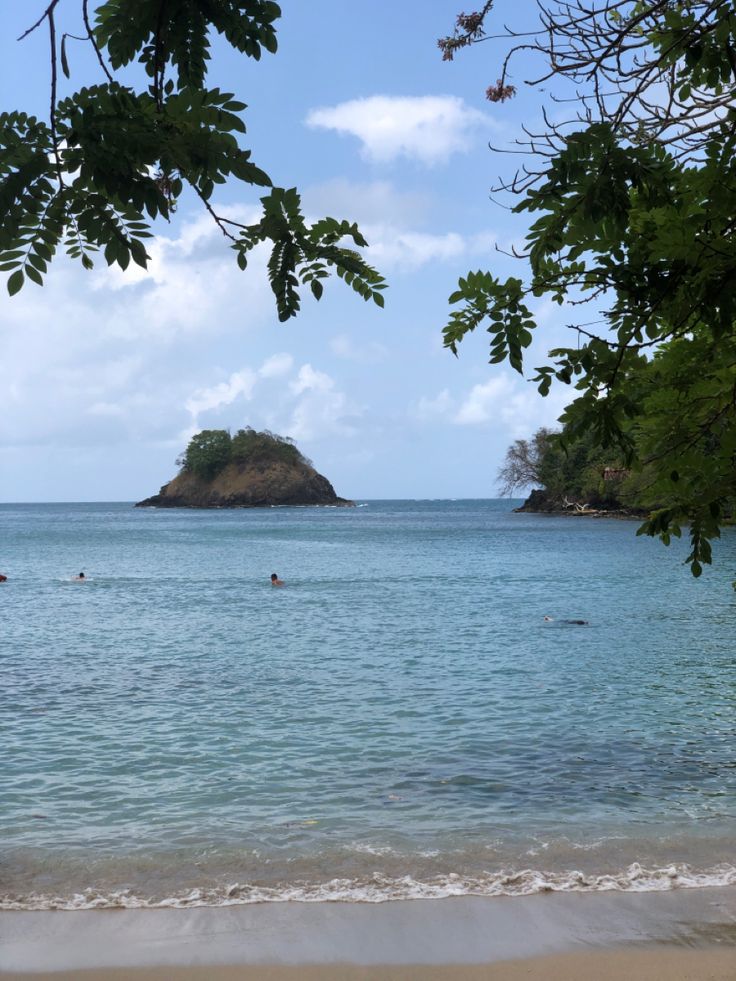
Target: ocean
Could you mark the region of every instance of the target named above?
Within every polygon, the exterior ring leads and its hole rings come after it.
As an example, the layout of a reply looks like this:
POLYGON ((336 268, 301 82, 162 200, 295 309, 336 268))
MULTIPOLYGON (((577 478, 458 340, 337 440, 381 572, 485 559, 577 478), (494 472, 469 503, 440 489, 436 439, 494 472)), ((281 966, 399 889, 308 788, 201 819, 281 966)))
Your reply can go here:
POLYGON ((514 895, 553 890, 654 890, 736 883, 733 837, 736 809, 736 533, 727 529, 700 581, 683 566, 686 542, 669 547, 635 536, 635 522, 514 514, 508 500, 367 501, 354 508, 280 508, 215 511, 135 509, 129 504, 0 505, 0 570, 10 577, 0 588, 0 761, 0 909, 31 909, 216 905, 293 899, 370 901, 464 895, 514 895), (286 581, 284 589, 270 587, 272 571, 286 581), (83 569, 88 582, 71 581, 83 569))

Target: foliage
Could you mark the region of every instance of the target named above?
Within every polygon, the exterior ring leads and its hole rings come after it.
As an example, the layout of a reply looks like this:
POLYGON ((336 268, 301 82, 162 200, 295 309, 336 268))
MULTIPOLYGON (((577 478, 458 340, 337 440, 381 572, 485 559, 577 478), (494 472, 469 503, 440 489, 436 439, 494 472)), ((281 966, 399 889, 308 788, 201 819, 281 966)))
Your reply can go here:
POLYGON ((259 432, 250 427, 238 430, 233 437, 227 430, 203 430, 192 438, 178 462, 184 471, 192 473, 206 480, 211 480, 230 464, 260 463, 310 464, 297 448, 292 440, 266 430, 259 432))
POLYGON ((235 252, 238 265, 245 270, 249 252, 259 243, 270 242, 269 280, 276 299, 279 320, 285 321, 300 310, 299 287, 308 287, 317 300, 322 296, 324 279, 333 271, 365 299, 383 305, 384 280, 355 250, 340 244, 346 238, 360 248, 367 244, 354 224, 327 218, 307 226, 296 189, 271 188, 271 178, 251 160, 251 151, 242 148, 244 102, 206 84, 212 30, 219 32, 238 51, 256 60, 277 48, 275 24, 282 12, 272 0, 108 0, 97 5, 91 22, 87 0, 81 0, 80 13, 85 28, 83 40, 92 45, 100 63, 101 81, 58 100, 58 67, 69 78, 68 33, 58 41, 55 17, 58 0, 52 0, 27 34, 45 24, 50 34, 51 109, 48 123, 19 110, 0 113, 0 270, 10 273, 7 285, 12 296, 29 280, 40 285, 59 248, 91 269, 96 253, 125 270, 131 261, 145 268, 151 219, 170 217, 187 185, 195 192, 235 252), (263 216, 249 226, 218 214, 211 202, 216 187, 231 181, 269 190, 261 199, 263 216), (115 74, 137 60, 151 83, 140 91, 115 79, 115 74))
MULTIPOLYGON (((583 304, 593 305, 597 312, 586 311, 587 323, 572 323, 575 345, 554 349, 532 378, 544 396, 555 381, 574 386, 577 396, 561 417, 567 440, 587 439, 634 471, 653 512, 639 531, 667 541, 688 523, 692 547, 688 560, 695 576, 711 558, 710 544, 736 491, 736 130, 736 18, 731 0, 601 0, 592 4, 556 2, 540 7, 540 31, 514 45, 504 61, 497 89, 506 86, 509 61, 522 46, 547 59, 542 78, 580 86, 578 116, 529 135, 530 165, 503 188, 517 197, 513 210, 531 218, 526 251, 518 258, 527 264, 527 275, 504 280, 484 271, 467 274, 449 300, 456 308, 444 332, 445 344, 455 353, 465 335, 482 324, 491 336, 491 363, 507 360, 520 373, 536 326, 530 298, 548 297, 573 313, 583 304)), ((488 2, 478 14, 460 16, 455 34, 440 43, 449 59, 457 49, 486 39, 484 22, 493 5, 488 2)))
POLYGON ((184 454, 183 463, 184 469, 206 480, 211 479, 224 469, 231 460, 232 450, 231 434, 225 430, 203 430, 191 439, 184 454))
POLYGON ((306 461, 291 439, 279 436, 267 430, 258 433, 251 427, 239 430, 232 438, 232 461, 238 463, 253 462, 257 460, 262 460, 270 462, 277 461, 292 464, 306 461))

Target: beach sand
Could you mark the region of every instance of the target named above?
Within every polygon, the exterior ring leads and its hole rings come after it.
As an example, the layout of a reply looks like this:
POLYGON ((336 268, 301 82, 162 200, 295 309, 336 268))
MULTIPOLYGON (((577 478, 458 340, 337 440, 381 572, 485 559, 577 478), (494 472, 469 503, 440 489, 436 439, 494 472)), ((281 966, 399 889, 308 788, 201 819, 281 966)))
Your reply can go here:
POLYGON ((134 969, 96 969, 81 972, 0 974, 0 978, 17 981, 147 981, 283 981, 732 981, 736 976, 736 950, 675 950, 666 948, 659 950, 637 951, 600 951, 593 953, 578 953, 502 962, 489 965, 405 965, 359 966, 346 964, 326 966, 249 966, 134 969))
POLYGON ((651 893, 572 893, 513 898, 465 897, 380 903, 278 903, 210 908, 7 912, 0 913, 0 980, 45 978, 111 981, 297 981, 469 981, 515 979, 555 981, 609 981, 736 981, 736 888, 726 887, 651 893))

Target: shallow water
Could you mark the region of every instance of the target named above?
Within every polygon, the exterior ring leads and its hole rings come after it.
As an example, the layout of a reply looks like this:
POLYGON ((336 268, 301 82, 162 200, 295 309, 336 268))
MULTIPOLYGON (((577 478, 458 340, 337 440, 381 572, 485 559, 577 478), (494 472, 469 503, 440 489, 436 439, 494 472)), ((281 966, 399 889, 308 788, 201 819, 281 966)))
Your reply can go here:
POLYGON ((512 514, 507 501, 370 502, 356 509, 136 510, 126 505, 0 505, 1 562, 11 581, 0 587, 3 628, 0 640, 2 775, 0 894, 6 907, 186 904, 292 898, 384 899, 396 896, 531 892, 543 889, 662 888, 736 881, 731 835, 736 817, 736 600, 730 584, 736 562, 736 535, 727 534, 716 550, 716 566, 695 582, 681 563, 687 550, 636 538, 632 522, 512 514), (283 590, 269 586, 273 570, 288 582, 283 590), (89 582, 70 581, 83 568, 89 582))

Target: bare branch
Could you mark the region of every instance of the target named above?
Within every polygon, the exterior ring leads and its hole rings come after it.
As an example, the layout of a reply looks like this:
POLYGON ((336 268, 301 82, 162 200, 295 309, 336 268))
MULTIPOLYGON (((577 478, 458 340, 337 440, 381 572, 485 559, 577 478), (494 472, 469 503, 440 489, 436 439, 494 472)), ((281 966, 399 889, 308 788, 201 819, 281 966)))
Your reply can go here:
POLYGON ((83 17, 89 40, 92 44, 101 67, 109 82, 113 81, 112 75, 104 61, 101 51, 96 41, 89 17, 89 13, 88 6, 89 0, 83 0, 83 17))

